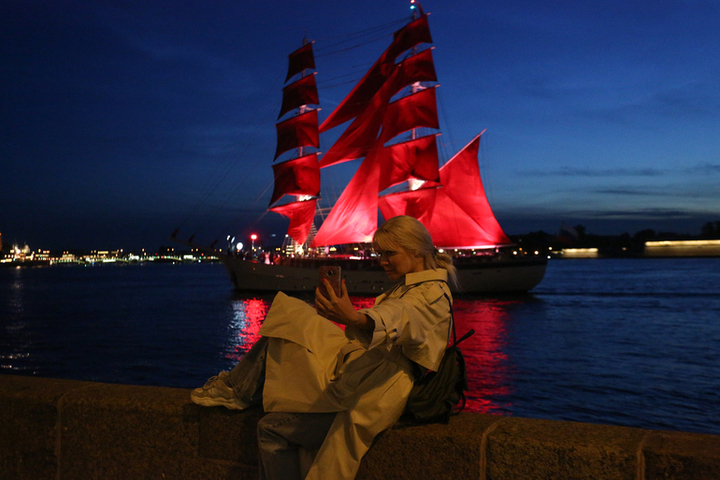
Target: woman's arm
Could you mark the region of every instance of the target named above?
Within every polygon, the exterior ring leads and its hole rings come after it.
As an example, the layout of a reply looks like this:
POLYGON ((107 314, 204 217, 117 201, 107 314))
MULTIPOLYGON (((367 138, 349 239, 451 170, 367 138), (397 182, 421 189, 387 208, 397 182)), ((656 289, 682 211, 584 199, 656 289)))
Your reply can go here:
POLYGON ((318 313, 322 316, 341 324, 367 331, 372 331, 375 327, 375 322, 371 318, 355 309, 350 300, 344 278, 341 285, 341 297, 337 296, 327 280, 323 279, 327 286, 328 297, 323 296, 319 289, 316 289, 316 308, 318 313))
POLYGON ((451 318, 450 305, 451 299, 444 283, 438 282, 427 282, 409 289, 401 298, 388 298, 371 308, 362 310, 374 320, 376 326, 367 344, 368 349, 382 347, 401 346, 405 355, 423 367, 435 370, 447 344, 451 318))

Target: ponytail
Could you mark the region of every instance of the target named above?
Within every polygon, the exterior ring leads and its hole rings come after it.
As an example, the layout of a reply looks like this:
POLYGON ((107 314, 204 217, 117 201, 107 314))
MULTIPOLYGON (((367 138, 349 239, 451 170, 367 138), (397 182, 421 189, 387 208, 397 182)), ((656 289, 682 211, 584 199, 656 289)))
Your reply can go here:
POLYGON ((455 291, 461 290, 457 276, 457 271, 452 262, 452 257, 446 253, 439 251, 434 246, 432 252, 424 258, 426 268, 442 268, 446 270, 448 274, 448 281, 455 291))

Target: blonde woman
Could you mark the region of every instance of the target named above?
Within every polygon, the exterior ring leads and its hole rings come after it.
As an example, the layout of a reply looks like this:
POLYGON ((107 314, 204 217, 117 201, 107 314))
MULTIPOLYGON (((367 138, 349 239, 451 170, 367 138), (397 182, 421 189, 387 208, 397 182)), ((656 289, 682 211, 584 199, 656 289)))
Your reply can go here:
POLYGON ((202 388, 193 391, 191 400, 201 405, 243 409, 260 402, 267 413, 258 423, 258 441, 260 453, 260 479, 354 479, 363 456, 370 447, 375 436, 395 423, 402 414, 416 374, 427 369, 436 370, 447 345, 452 321, 450 284, 456 284, 456 273, 450 257, 437 251, 426 228, 413 217, 399 216, 387 220, 374 235, 373 246, 388 277, 399 282, 393 289, 377 298, 372 308, 355 310, 343 282, 339 298, 329 287, 327 298, 317 289, 315 309, 300 300, 278 293, 260 331, 262 338, 231 372, 214 377, 202 388), (344 331, 328 320, 344 325, 344 331))

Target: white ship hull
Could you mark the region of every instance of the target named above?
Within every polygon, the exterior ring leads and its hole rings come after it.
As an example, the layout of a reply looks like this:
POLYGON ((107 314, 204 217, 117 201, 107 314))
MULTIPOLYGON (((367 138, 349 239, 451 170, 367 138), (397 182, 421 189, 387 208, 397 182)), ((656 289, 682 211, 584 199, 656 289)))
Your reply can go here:
MULTIPOLYGON (((356 260, 303 260, 303 266, 271 265, 224 255, 222 259, 236 290, 245 291, 313 292, 318 283, 318 266, 324 264, 339 264, 342 268, 342 274, 351 295, 369 295, 376 296, 393 286, 396 282, 390 281, 380 266, 371 266, 370 261, 356 260)), ((543 278, 547 263, 545 259, 531 257, 518 259, 481 259, 477 261, 461 262, 457 265, 460 283, 464 294, 480 294, 526 292, 535 287, 543 278)))

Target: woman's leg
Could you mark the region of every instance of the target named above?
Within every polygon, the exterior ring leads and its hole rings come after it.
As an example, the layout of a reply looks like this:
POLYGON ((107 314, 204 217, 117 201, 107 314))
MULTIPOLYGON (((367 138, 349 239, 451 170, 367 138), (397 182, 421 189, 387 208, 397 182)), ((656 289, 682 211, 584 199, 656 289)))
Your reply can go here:
POLYGON ((229 372, 221 372, 216 376, 209 379, 205 386, 196 389, 191 392, 191 400, 195 403, 202 406, 223 406, 229 409, 243 410, 255 405, 262 405, 262 394, 265 377, 265 363, 268 341, 267 337, 261 337, 254 346, 244 355, 236 366, 229 372))
POLYGON ((268 337, 260 337, 250 350, 245 354, 234 368, 229 373, 227 380, 228 386, 233 389, 234 394, 240 401, 249 405, 257 405, 262 404, 262 394, 265 377, 265 362, 267 353, 268 337))
POLYGON ((303 476, 299 453, 299 449, 311 451, 317 450, 322 444, 336 416, 335 412, 329 413, 269 413, 258 422, 257 430, 259 451, 259 467, 261 480, 301 480, 303 476))

